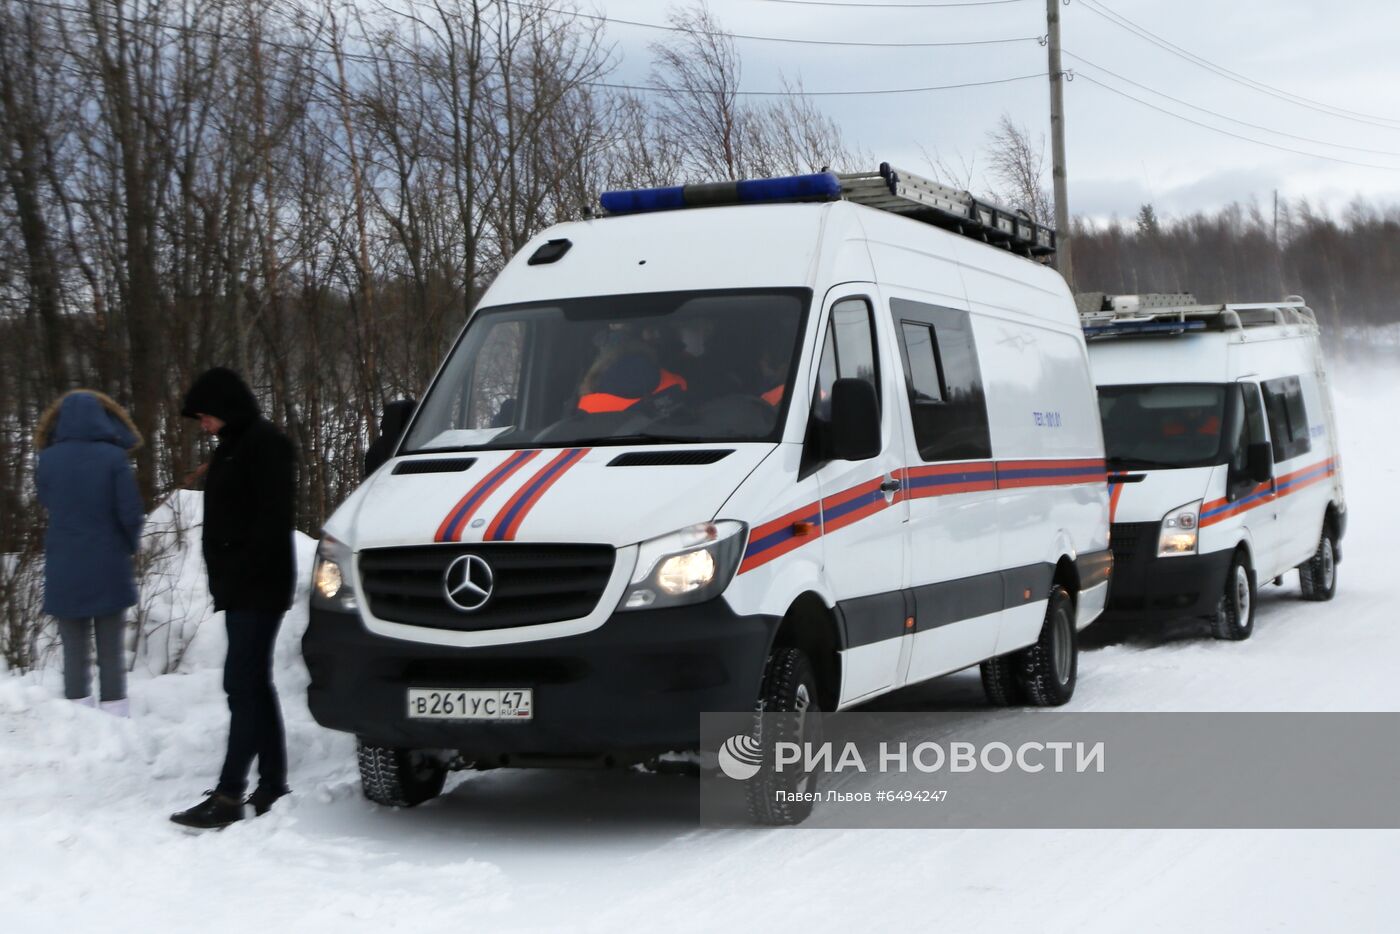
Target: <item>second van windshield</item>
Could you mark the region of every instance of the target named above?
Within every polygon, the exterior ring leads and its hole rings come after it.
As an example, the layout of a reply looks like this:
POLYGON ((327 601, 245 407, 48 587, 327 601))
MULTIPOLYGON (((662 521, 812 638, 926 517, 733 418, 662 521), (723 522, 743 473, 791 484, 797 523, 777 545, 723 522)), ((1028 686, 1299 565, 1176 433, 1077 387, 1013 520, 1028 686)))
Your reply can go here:
POLYGON ((1114 469, 1182 468, 1208 466, 1224 463, 1230 458, 1234 444, 1226 441, 1238 435, 1237 405, 1228 405, 1225 385, 1196 383, 1103 386, 1098 389, 1107 462, 1114 469))
POLYGON ((805 289, 657 293, 583 298, 486 308, 476 312, 422 405, 399 453, 535 446, 764 441, 778 441, 790 393, 811 292, 805 289))

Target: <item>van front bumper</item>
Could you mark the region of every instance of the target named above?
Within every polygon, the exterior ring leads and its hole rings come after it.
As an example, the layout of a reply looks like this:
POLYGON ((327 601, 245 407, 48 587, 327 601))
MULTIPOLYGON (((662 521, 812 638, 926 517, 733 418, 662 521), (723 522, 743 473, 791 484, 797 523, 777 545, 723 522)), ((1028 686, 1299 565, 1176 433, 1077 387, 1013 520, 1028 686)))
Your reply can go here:
POLYGON ((1155 555, 1160 525, 1155 523, 1113 524, 1111 541, 1115 558, 1105 613, 1106 618, 1147 620, 1210 616, 1216 612, 1233 556, 1232 550, 1161 558, 1155 555))
POLYGON ((370 632, 357 615, 314 609, 301 646, 311 679, 307 698, 312 716, 321 726, 355 734, 367 743, 389 747, 456 750, 479 765, 527 764, 532 760, 608 757, 631 762, 667 751, 699 748, 699 714, 703 711, 748 711, 757 699, 768 648, 779 621, 777 617, 735 615, 722 598, 694 606, 617 613, 595 631, 564 638, 477 648, 456 648, 385 637, 370 632), (532 688, 534 718, 523 721, 447 721, 408 718, 407 689, 532 688))

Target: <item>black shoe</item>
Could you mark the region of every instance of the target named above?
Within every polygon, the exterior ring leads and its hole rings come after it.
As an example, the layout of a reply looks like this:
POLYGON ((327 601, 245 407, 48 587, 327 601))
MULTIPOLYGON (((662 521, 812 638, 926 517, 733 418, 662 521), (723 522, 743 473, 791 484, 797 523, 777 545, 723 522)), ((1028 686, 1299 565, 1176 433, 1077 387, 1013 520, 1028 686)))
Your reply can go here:
POLYGON ((202 802, 184 811, 172 814, 170 819, 179 825, 197 829, 221 829, 244 818, 243 802, 236 798, 215 791, 207 793, 208 797, 202 802))
POLYGON ((259 785, 251 795, 247 798, 246 803, 254 808, 255 816, 264 816, 278 799, 290 793, 290 789, 286 786, 270 787, 259 785))

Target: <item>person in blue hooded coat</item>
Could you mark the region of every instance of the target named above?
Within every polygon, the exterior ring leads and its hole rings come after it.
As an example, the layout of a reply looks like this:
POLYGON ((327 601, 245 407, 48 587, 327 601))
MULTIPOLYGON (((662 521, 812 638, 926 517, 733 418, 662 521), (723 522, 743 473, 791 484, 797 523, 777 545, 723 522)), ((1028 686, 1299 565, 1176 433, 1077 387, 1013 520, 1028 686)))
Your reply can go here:
POLYGON ((125 611, 138 602, 134 563, 146 514, 128 455, 142 444, 140 436, 126 412, 108 396, 91 390, 75 390, 58 399, 41 418, 36 435, 38 497, 48 514, 45 548, 44 611, 57 618, 63 649, 65 693, 68 698, 92 707, 91 648, 95 638, 102 709, 126 717, 125 611))

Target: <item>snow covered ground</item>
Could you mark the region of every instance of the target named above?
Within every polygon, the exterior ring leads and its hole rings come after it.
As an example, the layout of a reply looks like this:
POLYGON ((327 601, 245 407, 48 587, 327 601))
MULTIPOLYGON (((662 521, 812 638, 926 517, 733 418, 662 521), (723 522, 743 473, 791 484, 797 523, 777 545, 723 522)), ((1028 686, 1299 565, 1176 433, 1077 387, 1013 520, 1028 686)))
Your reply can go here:
MULTIPOLYGON (((307 713, 297 644, 305 619, 304 593, 278 640, 278 676, 288 728, 294 794, 266 817, 214 834, 188 836, 165 819, 213 785, 227 725, 218 669, 220 620, 204 624, 180 674, 133 678, 133 720, 122 722, 62 701, 59 670, 0 675, 0 928, 6 931, 318 931, 608 930, 639 923, 686 931, 720 928, 825 931, 895 927, 1066 932, 1183 929, 1393 931, 1400 834, 1388 831, 935 831, 697 830, 692 779, 639 773, 501 772, 458 777, 449 795, 413 811, 380 810, 359 798, 351 738, 318 729, 307 713)), ((1241 644, 1217 643, 1189 623, 1142 630, 1090 629, 1073 710, 1400 710, 1400 634, 1391 586, 1397 554, 1393 524, 1400 515, 1400 445, 1390 427, 1400 406, 1400 363, 1355 373, 1338 366, 1344 461, 1351 514, 1338 598, 1323 607, 1299 602, 1295 580, 1263 590, 1253 639, 1241 644)), ((965 672, 884 700, 882 709, 960 709, 982 705, 976 677, 965 672)))

